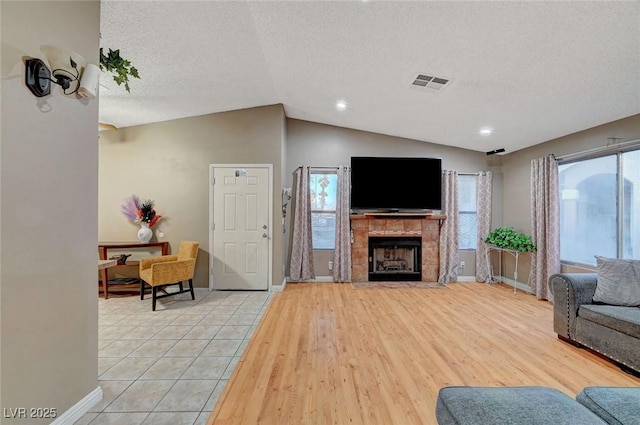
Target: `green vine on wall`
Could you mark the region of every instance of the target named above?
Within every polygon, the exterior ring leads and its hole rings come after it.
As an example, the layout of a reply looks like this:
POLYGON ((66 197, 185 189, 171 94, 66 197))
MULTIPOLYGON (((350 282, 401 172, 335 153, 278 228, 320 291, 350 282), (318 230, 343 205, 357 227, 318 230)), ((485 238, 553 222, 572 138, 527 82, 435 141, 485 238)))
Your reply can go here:
POLYGON ((537 249, 530 236, 517 232, 511 227, 500 227, 491 231, 483 242, 494 245, 497 247, 514 250, 521 252, 531 252, 537 249))
POLYGON ((124 84, 126 91, 130 93, 129 80, 129 76, 140 79, 137 68, 131 65, 130 61, 120 56, 120 49, 115 50, 109 49, 107 54, 105 56, 103 48, 100 48, 100 69, 112 73, 114 81, 119 85, 124 84))

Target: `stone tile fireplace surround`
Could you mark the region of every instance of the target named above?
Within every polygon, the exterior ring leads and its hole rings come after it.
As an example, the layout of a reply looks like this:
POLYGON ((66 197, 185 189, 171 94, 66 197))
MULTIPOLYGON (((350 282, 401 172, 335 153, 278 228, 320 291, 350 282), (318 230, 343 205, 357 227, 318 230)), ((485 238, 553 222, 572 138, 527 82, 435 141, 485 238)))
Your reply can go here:
POLYGON ((351 216, 351 228, 353 236, 352 247, 352 281, 357 282, 369 282, 369 237, 386 237, 409 238, 421 237, 421 282, 437 282, 439 274, 439 248, 440 226, 445 217, 444 215, 369 214, 351 216))

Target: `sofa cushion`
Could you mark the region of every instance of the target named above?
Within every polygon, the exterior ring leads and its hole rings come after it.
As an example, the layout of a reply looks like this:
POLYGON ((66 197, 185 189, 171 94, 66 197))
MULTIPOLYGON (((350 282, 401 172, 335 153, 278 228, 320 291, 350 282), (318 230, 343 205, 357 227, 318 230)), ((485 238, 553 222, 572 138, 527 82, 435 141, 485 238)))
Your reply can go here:
POLYGON ((633 306, 640 306, 640 260, 614 259, 599 256, 595 256, 597 263, 597 271, 598 275, 595 293, 593 297, 593 301, 612 305, 633 306))
POLYGON ((610 425, 636 425, 640 424, 640 387, 636 388, 606 387, 586 387, 576 396, 576 400, 598 415, 610 425))
POLYGON ((599 417, 560 391, 551 388, 535 387, 445 387, 440 390, 436 405, 436 417, 439 425, 477 425, 481 424, 490 425, 505 424, 520 425, 573 425, 606 424, 599 417))
POLYGON ((594 322, 606 327, 613 329, 630 336, 640 339, 640 308, 636 307, 628 307, 594 304, 584 304, 579 307, 578 314, 581 318, 594 322))

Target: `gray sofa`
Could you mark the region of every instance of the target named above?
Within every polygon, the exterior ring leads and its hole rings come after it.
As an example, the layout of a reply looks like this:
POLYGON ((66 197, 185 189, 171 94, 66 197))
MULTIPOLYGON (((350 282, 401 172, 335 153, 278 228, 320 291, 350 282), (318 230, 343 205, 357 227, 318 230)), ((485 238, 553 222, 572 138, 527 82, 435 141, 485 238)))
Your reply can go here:
POLYGON ((640 387, 588 387, 583 389, 574 400, 558 390, 546 387, 534 386, 530 387, 445 387, 440 389, 436 405, 436 418, 439 425, 607 425, 640 425, 640 387))
POLYGON ((586 407, 558 390, 545 387, 535 386, 531 387, 446 387, 440 389, 436 404, 436 418, 439 425, 579 425, 606 425, 607 423, 586 407))
POLYGON ((614 361, 625 371, 640 377, 640 307, 633 307, 617 306, 595 303, 592 300, 596 289, 597 273, 586 273, 562 274, 550 276, 549 285, 554 297, 554 305, 553 314, 554 330, 560 339, 578 346, 584 346, 614 361))

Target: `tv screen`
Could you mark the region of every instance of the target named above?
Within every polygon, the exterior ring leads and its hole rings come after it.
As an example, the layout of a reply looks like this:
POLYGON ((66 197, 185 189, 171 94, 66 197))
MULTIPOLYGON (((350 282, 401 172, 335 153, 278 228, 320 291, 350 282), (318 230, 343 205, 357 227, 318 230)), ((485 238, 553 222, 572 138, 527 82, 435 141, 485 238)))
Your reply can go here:
POLYGON ((380 157, 351 157, 351 210, 400 211, 433 210, 441 210, 441 192, 442 170, 441 159, 436 158, 380 157))

